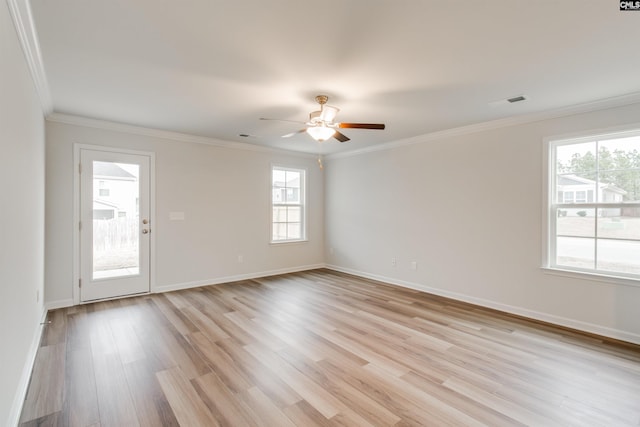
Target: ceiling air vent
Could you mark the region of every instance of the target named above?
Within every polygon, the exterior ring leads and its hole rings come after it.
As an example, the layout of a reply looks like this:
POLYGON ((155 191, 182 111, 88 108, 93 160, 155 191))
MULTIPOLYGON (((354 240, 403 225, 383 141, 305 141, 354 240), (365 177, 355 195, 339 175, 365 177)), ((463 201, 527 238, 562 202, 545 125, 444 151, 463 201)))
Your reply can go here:
POLYGON ((515 97, 509 98, 506 100, 510 103, 514 103, 524 101, 527 99, 523 96, 517 96, 515 97))

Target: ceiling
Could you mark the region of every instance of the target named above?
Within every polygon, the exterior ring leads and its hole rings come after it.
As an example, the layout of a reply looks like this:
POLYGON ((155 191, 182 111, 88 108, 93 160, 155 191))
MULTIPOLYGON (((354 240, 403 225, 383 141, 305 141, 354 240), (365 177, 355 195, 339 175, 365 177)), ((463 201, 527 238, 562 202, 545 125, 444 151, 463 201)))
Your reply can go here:
POLYGON ((54 112, 208 137, 240 144, 246 143, 312 153, 330 154, 359 149, 472 124, 577 105, 640 92, 640 56, 636 53, 640 32, 640 13, 620 11, 617 0, 495 0, 471 1, 415 0, 325 0, 321 3, 302 0, 108 0, 30 0, 54 112), (304 133, 283 140, 280 136, 304 127, 296 123, 258 120, 265 117, 304 122, 317 106, 313 98, 318 94, 329 95, 329 104, 341 108, 337 122, 386 123, 386 130, 343 129, 351 141, 342 144, 335 140, 317 143, 304 133), (504 99, 524 94, 526 101, 509 105, 504 99))

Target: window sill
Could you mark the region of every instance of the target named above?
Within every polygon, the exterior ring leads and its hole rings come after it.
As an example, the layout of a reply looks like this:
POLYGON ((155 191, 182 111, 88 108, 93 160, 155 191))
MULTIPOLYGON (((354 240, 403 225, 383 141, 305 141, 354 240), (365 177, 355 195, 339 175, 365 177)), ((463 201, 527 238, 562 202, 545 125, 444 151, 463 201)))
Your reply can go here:
POLYGON ((636 287, 640 287, 640 280, 622 276, 616 276, 571 270, 554 267, 540 267, 546 275, 547 274, 578 279, 593 281, 611 285, 619 285, 636 287))
POLYGON ((276 241, 272 241, 271 240, 270 245, 280 246, 281 245, 287 245, 304 243, 308 243, 310 241, 307 239, 301 239, 299 240, 290 240, 276 241))

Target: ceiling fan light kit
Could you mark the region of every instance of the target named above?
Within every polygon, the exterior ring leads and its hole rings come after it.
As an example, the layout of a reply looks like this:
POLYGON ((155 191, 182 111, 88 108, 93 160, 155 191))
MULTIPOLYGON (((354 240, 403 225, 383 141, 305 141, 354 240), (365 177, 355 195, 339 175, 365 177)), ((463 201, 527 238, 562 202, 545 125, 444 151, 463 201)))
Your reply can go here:
POLYGON ((311 126, 306 129, 306 132, 313 138, 317 141, 321 142, 325 141, 333 136, 336 132, 336 130, 327 126, 322 124, 315 126, 311 126))

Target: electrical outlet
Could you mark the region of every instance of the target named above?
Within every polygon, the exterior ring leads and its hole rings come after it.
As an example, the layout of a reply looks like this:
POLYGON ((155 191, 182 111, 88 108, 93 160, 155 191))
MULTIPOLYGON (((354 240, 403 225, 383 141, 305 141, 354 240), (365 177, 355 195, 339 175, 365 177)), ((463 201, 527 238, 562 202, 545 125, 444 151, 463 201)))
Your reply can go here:
POLYGON ((391 265, 394 269, 397 265, 397 260, 394 256, 392 259, 391 257, 391 265))
POLYGON ((238 263, 242 263, 244 262, 244 258, 243 255, 238 255, 237 259, 238 261, 238 263))
POLYGON ((417 270, 417 261, 412 261, 410 265, 411 270, 417 270))

